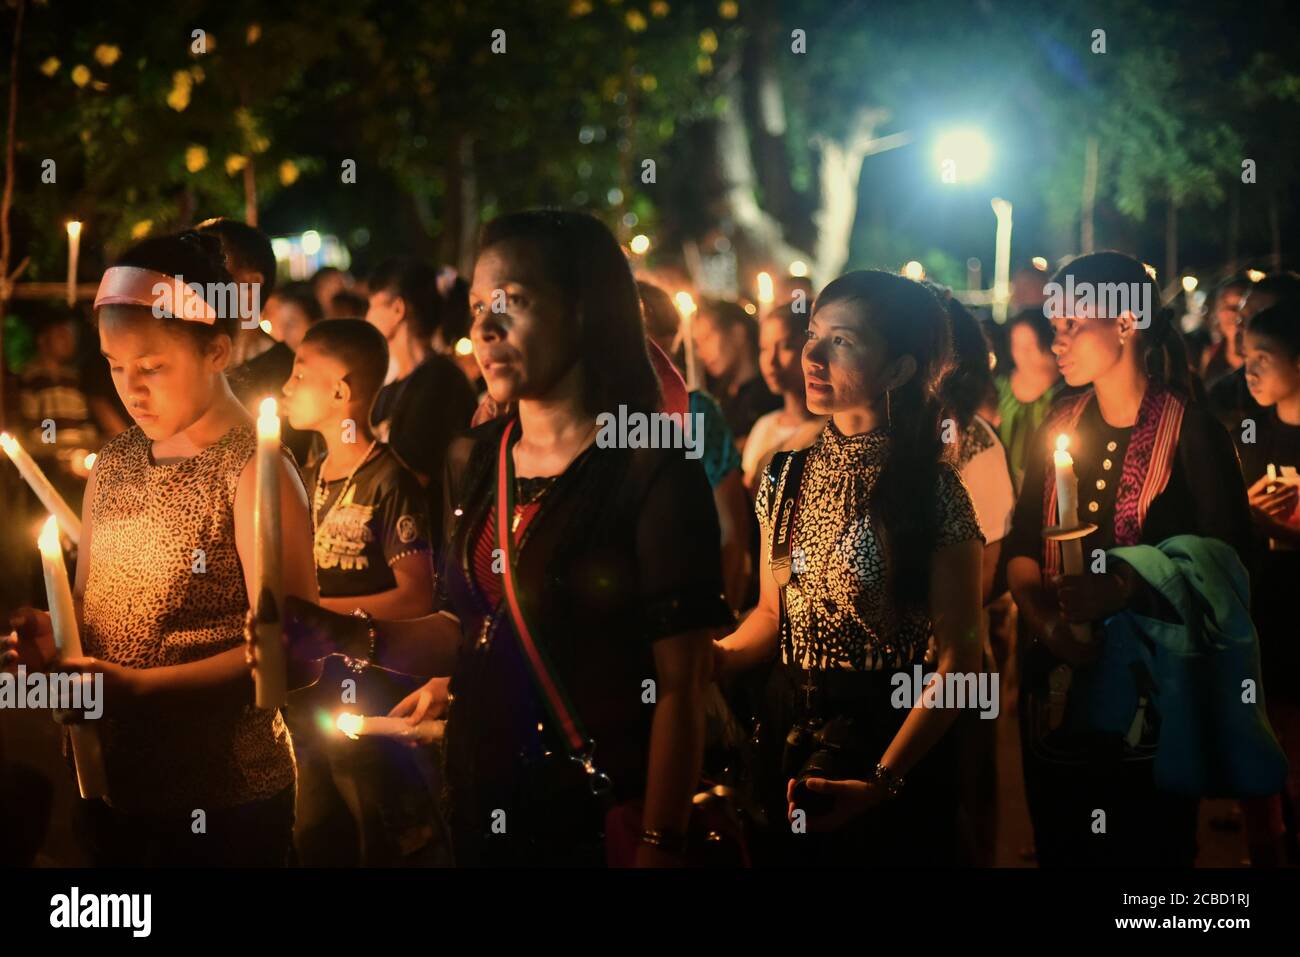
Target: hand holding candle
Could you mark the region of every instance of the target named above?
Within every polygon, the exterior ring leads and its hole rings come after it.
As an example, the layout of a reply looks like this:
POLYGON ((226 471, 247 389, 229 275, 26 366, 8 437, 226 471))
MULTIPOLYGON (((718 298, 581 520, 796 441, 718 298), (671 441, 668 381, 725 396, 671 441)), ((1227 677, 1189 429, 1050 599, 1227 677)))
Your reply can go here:
POLYGON ((364 736, 380 736, 427 744, 439 741, 443 738, 446 721, 439 719, 427 719, 414 724, 401 717, 363 716, 344 711, 336 717, 336 727, 341 733, 354 740, 364 736))
POLYGON ((0 444, 21 475, 46 509, 57 519, 58 525, 75 546, 80 544, 81 520, 67 504, 41 469, 16 439, 8 433, 0 433, 0 444))
MULTIPOLYGON (((38 540, 54 640, 60 658, 78 658, 83 656, 74 605, 55 519, 51 517, 44 525, 38 540)), ((107 783, 98 729, 85 723, 70 725, 70 731, 81 798, 88 800, 107 797, 107 783)))
POLYGON ((285 703, 287 690, 286 655, 282 637, 282 579, 280 483, 280 422, 276 400, 269 396, 260 403, 257 421, 256 485, 254 509, 256 552, 254 581, 256 590, 255 627, 258 665, 255 672, 256 706, 268 710, 279 708, 285 703))

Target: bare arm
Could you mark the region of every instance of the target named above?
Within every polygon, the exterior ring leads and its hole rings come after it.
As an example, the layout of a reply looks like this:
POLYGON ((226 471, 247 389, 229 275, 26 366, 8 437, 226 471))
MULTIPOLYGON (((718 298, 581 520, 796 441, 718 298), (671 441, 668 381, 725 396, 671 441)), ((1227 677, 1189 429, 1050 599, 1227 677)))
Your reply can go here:
POLYGON ((743 601, 749 574, 749 520, 752 510, 740 470, 732 470, 712 492, 718 514, 721 532, 724 590, 727 601, 732 609, 739 609, 743 601))
POLYGON ((358 606, 375 618, 396 620, 419 618, 434 612, 432 558, 428 551, 406 554, 391 566, 396 582, 392 589, 367 595, 344 597, 321 597, 320 604, 323 608, 348 615, 358 606))
MULTIPOLYGON (((711 677, 711 638, 708 630, 695 630, 657 641, 653 648, 658 685, 657 700, 650 737, 647 785, 644 802, 643 823, 646 828, 684 835, 687 829, 692 795, 699 779, 703 758, 705 739, 704 694, 711 677)), ((656 854, 642 846, 639 863, 651 863, 656 854)))
POLYGON ((733 633, 715 643, 715 659, 718 676, 744 671, 768 661, 777 653, 779 645, 779 589, 769 564, 769 545, 765 540, 761 547, 759 575, 760 579, 760 594, 758 604, 733 633))
MULTIPOLYGON (((945 547, 935 553, 931 566, 931 614, 938 655, 935 681, 943 682, 945 674, 977 672, 980 668, 982 648, 980 636, 981 592, 981 542, 969 541, 945 547)), ((897 774, 904 775, 935 745, 957 719, 958 713, 954 708, 913 707, 879 762, 897 774)))

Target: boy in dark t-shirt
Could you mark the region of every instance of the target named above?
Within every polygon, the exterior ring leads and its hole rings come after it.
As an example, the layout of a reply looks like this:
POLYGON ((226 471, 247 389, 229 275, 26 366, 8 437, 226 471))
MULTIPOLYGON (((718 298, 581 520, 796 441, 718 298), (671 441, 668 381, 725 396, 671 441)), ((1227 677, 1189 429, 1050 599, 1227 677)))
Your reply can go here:
MULTIPOLYGON (((319 434, 328 452, 302 470, 314 518, 314 552, 322 606, 345 614, 360 610, 378 619, 400 619, 424 616, 433 610, 433 569, 424 492, 417 478, 389 447, 377 441, 369 426, 370 412, 388 366, 387 345, 378 330, 361 320, 339 319, 313 325, 302 340, 283 391, 288 419, 294 427, 319 434)), ((320 681, 289 696, 289 722, 298 756, 299 776, 295 843, 301 863, 311 866, 395 866, 437 863, 439 831, 430 788, 431 764, 423 753, 394 740, 367 737, 352 741, 334 728, 339 714, 384 715, 421 682, 332 656, 324 661, 320 681)))

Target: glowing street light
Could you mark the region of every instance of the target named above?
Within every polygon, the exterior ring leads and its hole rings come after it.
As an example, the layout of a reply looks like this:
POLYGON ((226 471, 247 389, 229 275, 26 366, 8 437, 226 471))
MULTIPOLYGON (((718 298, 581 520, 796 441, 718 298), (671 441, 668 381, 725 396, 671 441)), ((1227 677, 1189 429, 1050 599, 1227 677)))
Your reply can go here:
POLYGON ((981 130, 971 127, 962 127, 941 134, 936 141, 934 152, 934 160, 940 171, 940 178, 945 183, 971 182, 983 177, 991 166, 992 149, 988 139, 981 130))

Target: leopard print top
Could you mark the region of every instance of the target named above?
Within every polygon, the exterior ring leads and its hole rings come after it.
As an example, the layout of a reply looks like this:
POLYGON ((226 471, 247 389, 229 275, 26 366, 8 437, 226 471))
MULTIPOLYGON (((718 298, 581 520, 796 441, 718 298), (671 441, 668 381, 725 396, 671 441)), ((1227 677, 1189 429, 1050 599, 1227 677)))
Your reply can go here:
MULTIPOLYGON (((240 646, 248 604, 241 563, 235 543, 233 506, 240 473, 257 449, 254 427, 247 425, 234 428, 212 445, 182 462, 160 465, 153 463, 150 439, 136 426, 111 441, 100 451, 92 512, 93 526, 84 599, 84 648, 87 655, 134 668, 150 668, 195 662, 240 646)), ((99 721, 111 804, 118 810, 159 813, 228 807, 270 797, 294 782, 295 770, 292 744, 280 713, 255 709, 243 684, 230 686, 222 701, 199 708, 186 704, 149 705, 144 713, 99 721)))
MULTIPOLYGON (((931 633, 931 621, 926 613, 896 609, 887 586, 886 553, 869 510, 870 496, 889 452, 889 435, 883 430, 847 437, 831 421, 807 453, 792 538, 791 580, 785 592, 794 662, 803 666, 863 671, 899 668, 923 659, 931 633)), ((945 463, 932 493, 940 519, 936 548, 974 539, 984 541, 970 497, 956 469, 945 463)), ((766 542, 772 542, 772 515, 784 487, 790 461, 787 456, 778 476, 770 465, 757 489, 756 510, 766 542)), ((783 661, 791 663, 791 648, 782 644, 783 661)))

